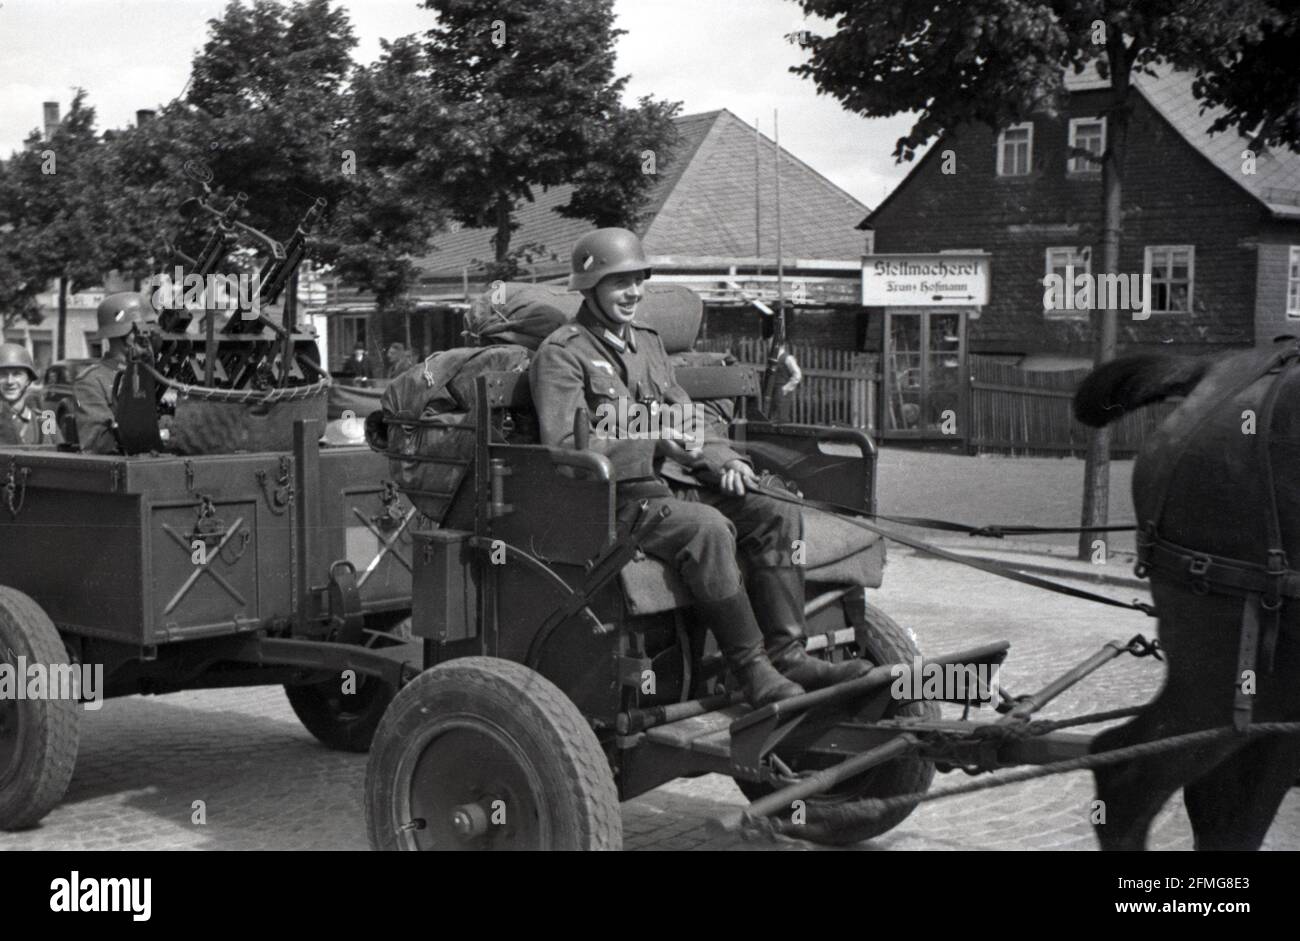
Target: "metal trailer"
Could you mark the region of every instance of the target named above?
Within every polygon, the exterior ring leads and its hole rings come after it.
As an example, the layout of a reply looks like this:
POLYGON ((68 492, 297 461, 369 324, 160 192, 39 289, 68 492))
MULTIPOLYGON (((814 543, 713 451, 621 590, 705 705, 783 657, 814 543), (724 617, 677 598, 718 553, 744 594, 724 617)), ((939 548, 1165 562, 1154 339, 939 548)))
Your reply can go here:
POLYGON ((30 827, 59 802, 71 778, 77 753, 79 697, 158 693, 199 688, 284 684, 292 708, 310 731, 330 747, 364 752, 391 696, 415 670, 404 662, 419 652, 400 637, 410 610, 411 524, 416 512, 389 482, 387 461, 364 447, 320 447, 321 422, 295 422, 293 451, 184 457, 167 455, 101 456, 34 447, 0 449, 0 829, 30 827), (49 686, 42 695, 26 696, 40 665, 49 686), (78 681, 102 667, 102 690, 78 681))

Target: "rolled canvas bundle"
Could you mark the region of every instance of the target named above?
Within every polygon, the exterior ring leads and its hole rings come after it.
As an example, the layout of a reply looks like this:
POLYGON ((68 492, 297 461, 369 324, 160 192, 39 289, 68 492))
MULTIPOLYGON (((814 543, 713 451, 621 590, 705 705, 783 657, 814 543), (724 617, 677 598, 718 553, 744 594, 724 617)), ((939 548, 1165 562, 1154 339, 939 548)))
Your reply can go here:
MULTIPOLYGON (((436 524, 442 522, 474 459, 476 414, 475 380, 481 373, 503 371, 527 372, 531 351, 518 345, 500 345, 478 348, 459 348, 435 353, 418 366, 396 377, 383 393, 380 410, 370 415, 365 426, 369 445, 388 454, 392 478, 420 512, 436 524)), ((535 418, 522 413, 512 430, 500 427, 501 440, 536 440, 535 418)))

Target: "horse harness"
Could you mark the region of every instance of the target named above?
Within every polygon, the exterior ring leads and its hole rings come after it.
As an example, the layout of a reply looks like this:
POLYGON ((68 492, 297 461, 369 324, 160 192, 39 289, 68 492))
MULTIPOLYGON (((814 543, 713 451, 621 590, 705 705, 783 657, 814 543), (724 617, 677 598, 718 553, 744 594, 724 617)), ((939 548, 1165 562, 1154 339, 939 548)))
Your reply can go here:
POLYGON ((1300 362, 1300 345, 1295 345, 1272 356, 1263 371, 1253 373, 1221 399, 1221 404, 1235 397, 1266 376, 1275 376, 1261 403, 1256 441, 1266 497, 1267 550, 1264 564, 1197 551, 1177 544, 1160 535, 1158 527, 1168 493, 1171 474, 1199 426, 1217 411, 1210 407, 1170 461, 1154 515, 1138 529, 1136 575, 1141 578, 1153 570, 1186 580, 1197 594, 1219 593, 1242 596, 1244 600, 1234 699, 1233 725, 1242 731, 1251 723, 1254 694, 1244 679, 1262 663, 1265 673, 1272 673, 1284 601, 1300 598, 1300 571, 1290 568, 1282 539, 1276 487, 1270 448, 1273 412, 1283 384, 1282 375, 1300 362))

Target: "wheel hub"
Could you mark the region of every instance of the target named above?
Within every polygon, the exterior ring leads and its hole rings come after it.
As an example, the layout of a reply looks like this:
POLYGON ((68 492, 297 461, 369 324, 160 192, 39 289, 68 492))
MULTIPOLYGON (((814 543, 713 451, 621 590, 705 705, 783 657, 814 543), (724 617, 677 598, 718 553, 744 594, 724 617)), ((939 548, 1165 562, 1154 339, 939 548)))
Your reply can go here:
POLYGON ((451 825, 457 836, 463 841, 469 841, 488 833, 489 817, 487 812, 480 803, 461 805, 453 810, 451 816, 451 825))
POLYGON ((421 822, 421 826, 403 826, 404 837, 416 848, 446 850, 506 850, 546 848, 550 838, 542 796, 543 786, 518 744, 497 727, 480 719, 466 717, 448 721, 408 752, 408 775, 402 819, 421 822))

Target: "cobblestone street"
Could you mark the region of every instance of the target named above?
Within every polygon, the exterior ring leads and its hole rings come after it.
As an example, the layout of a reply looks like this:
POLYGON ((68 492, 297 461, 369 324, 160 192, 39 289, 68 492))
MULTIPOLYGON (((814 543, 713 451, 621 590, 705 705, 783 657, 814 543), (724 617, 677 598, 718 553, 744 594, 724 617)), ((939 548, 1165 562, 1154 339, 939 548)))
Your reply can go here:
MULTIPOLYGON (((333 752, 318 744, 295 719, 280 687, 183 693, 109 701, 101 711, 84 713, 80 761, 66 800, 36 830, 0 836, 0 849, 365 849, 362 798, 366 756, 333 752), (204 801, 206 824, 193 824, 194 801, 204 801)), ((1147 618, 1041 592, 948 564, 894 551, 887 569, 886 586, 872 599, 898 621, 914 629, 927 653, 938 653, 1005 637, 1013 643, 1001 681, 1014 693, 1027 692, 1092 653, 1106 640, 1153 630, 1147 618)), ((1073 773, 925 805, 893 831, 855 849, 1094 849, 1088 817, 1092 775, 1073 773)), ((624 805, 625 841, 629 849, 816 849, 800 840, 751 841, 710 831, 707 820, 744 802, 731 780, 712 775, 671 783, 624 805)), ((1124 658, 1106 667, 1052 705, 1044 716, 1058 717, 1143 702, 1160 684, 1162 665, 1151 659, 1124 658)), ((1189 849, 1192 842, 1179 797, 1168 803, 1152 831, 1152 848, 1189 849)), ((1300 849, 1300 801, 1293 792, 1284 802, 1266 843, 1268 849, 1300 849)), ((1113 586, 1100 589, 1123 599, 1137 594, 1133 588, 1113 586)), ((962 774, 936 778, 936 788, 971 780, 962 774)))

